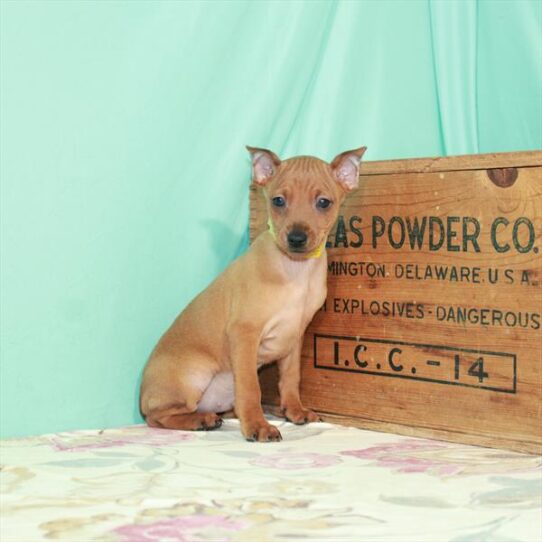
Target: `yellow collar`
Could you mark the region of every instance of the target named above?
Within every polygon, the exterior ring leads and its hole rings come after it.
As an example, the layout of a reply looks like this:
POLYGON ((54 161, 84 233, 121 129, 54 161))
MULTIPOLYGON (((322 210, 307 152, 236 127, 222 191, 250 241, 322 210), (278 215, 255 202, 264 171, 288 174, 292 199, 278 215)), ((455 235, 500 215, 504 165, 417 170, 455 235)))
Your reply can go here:
MULTIPOLYGON (((326 241, 325 239, 317 248, 310 252, 303 255, 305 259, 317 258, 321 257, 322 254, 325 249, 326 241)), ((268 220, 268 227, 272 237, 276 242, 277 238, 276 231, 272 222, 270 218, 268 220)))

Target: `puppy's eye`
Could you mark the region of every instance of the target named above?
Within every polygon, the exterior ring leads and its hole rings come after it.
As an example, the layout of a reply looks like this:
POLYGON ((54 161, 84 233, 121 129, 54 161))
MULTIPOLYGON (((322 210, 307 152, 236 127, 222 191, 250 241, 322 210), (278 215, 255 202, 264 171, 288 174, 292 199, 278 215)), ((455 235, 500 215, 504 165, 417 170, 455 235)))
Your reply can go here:
POLYGON ((275 196, 277 197, 273 197, 271 201, 274 206, 277 207, 284 207, 286 203, 285 199, 281 196, 275 196))
POLYGON ((332 201, 326 198, 321 197, 323 198, 318 198, 316 202, 316 207, 320 209, 326 209, 330 207, 332 203, 332 201))

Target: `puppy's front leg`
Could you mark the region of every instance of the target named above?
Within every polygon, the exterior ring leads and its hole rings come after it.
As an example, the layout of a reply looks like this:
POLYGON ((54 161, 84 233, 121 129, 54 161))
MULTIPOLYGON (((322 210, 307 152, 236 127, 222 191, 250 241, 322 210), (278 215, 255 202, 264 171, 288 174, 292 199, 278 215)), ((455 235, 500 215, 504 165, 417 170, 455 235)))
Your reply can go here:
POLYGON ((279 389, 281 401, 281 409, 287 420, 299 425, 311 422, 321 421, 318 415, 311 410, 304 407, 301 402, 299 393, 300 379, 300 360, 302 341, 299 341, 289 355, 278 361, 279 373, 279 389))
POLYGON ((278 429, 265 420, 261 404, 261 392, 257 372, 257 354, 259 342, 259 333, 249 326, 237 325, 229 329, 228 336, 230 355, 234 375, 235 389, 235 412, 241 423, 241 430, 246 439, 250 441, 280 441, 282 437, 278 429))

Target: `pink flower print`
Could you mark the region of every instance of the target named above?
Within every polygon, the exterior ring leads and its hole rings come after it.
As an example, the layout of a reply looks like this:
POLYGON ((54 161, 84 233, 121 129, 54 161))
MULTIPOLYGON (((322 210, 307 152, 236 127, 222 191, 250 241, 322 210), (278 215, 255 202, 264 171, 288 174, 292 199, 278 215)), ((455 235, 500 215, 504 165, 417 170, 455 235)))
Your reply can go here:
POLYGON ((166 540, 170 542, 197 542, 206 540, 210 537, 202 538, 198 536, 199 531, 212 530, 212 542, 227 542, 229 536, 225 533, 220 533, 220 530, 237 531, 246 525, 242 522, 234 521, 222 516, 216 516, 194 515, 167 519, 145 524, 131 524, 118 527, 113 530, 119 537, 119 542, 161 542, 166 540))
POLYGON ((49 438, 54 450, 61 452, 75 452, 107 448, 120 447, 128 445, 157 446, 168 446, 195 439, 195 435, 190 432, 153 428, 145 426, 136 426, 128 428, 105 430, 100 432, 94 431, 82 431, 57 434, 49 438))
POLYGON ((264 467, 288 470, 293 470, 311 468, 325 468, 342 462, 341 458, 331 455, 326 455, 315 453, 282 452, 258 457, 250 461, 251 464, 264 467))
POLYGON ((358 450, 342 451, 341 455, 349 455, 362 459, 375 460, 378 466, 387 468, 406 473, 424 473, 442 477, 446 476, 482 474, 487 475, 491 474, 530 471, 534 468, 540 468, 540 459, 535 456, 527 456, 513 452, 507 452, 487 448, 426 440, 406 439, 397 442, 358 450))
POLYGON ((365 449, 342 451, 341 455, 353 456, 362 459, 367 459, 376 460, 378 466, 396 470, 402 473, 424 473, 434 469, 437 475, 452 475, 461 471, 461 467, 451 462, 447 463, 438 455, 439 452, 449 447, 449 445, 442 443, 437 443, 426 441, 406 440, 404 441, 376 446, 365 449))

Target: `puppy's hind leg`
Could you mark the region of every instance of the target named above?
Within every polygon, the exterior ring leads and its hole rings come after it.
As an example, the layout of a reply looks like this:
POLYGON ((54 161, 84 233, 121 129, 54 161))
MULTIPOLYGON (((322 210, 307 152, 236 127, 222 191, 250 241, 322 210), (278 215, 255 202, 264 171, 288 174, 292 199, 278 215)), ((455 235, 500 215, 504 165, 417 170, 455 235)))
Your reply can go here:
POLYGON ((145 418, 150 427, 156 427, 168 429, 187 430, 212 430, 221 427, 223 420, 217 413, 202 413, 196 412, 188 413, 184 413, 185 408, 182 406, 174 407, 169 408, 167 413, 157 413, 145 418))
POLYGON ((178 360, 165 359, 152 359, 144 373, 140 403, 141 411, 149 427, 184 430, 210 430, 219 428, 222 424, 222 418, 214 412, 197 412, 198 404, 205 390, 213 378, 214 374, 213 370, 203 370, 201 366, 191 368, 183 365, 183 372, 179 371, 179 365, 178 360))

